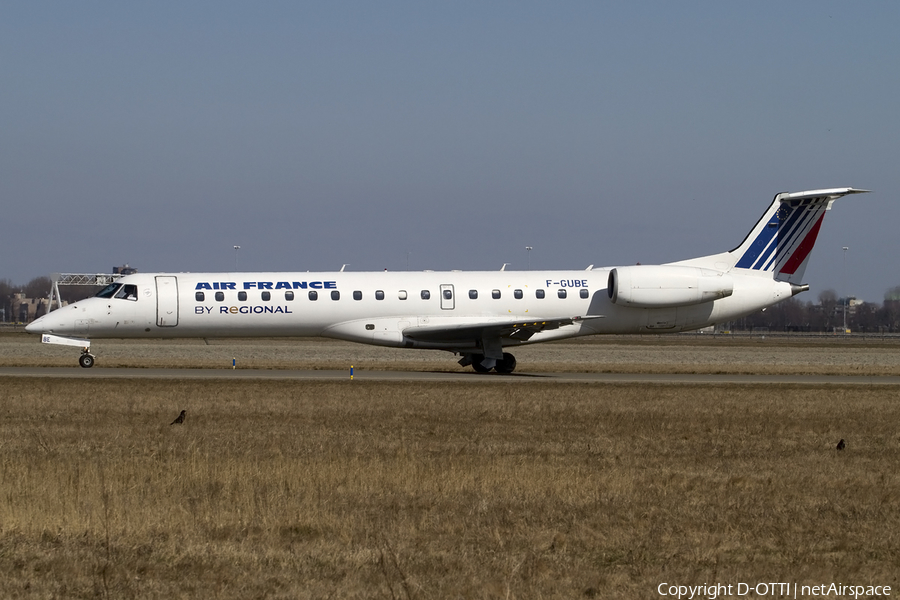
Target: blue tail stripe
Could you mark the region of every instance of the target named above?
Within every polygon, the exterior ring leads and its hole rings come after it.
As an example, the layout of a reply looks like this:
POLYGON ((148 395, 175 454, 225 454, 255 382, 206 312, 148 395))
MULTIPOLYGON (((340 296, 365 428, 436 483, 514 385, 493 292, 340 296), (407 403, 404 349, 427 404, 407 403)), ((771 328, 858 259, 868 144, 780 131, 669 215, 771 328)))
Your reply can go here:
POLYGON ((818 211, 813 210, 811 206, 807 206, 802 209, 803 218, 792 231, 789 232, 779 250, 773 258, 769 266, 774 264, 781 266, 788 260, 795 250, 799 242, 804 238, 806 233, 815 222, 818 211))
POLYGON ((777 232, 777 228, 769 228, 768 222, 741 258, 735 265, 737 268, 750 269, 753 265, 760 254, 765 248, 777 232))
POLYGON ((817 221, 820 214, 824 208, 823 204, 814 200, 803 200, 800 209, 803 214, 803 218, 791 232, 786 239, 774 262, 775 270, 779 271, 789 260, 809 231, 817 221))
POLYGON ((780 224, 766 248, 760 255, 753 265, 753 269, 756 270, 764 269, 763 265, 777 248, 779 247, 779 234, 780 234, 782 225, 780 224))
POLYGON ((759 270, 762 265, 779 245, 777 238, 780 231, 787 231, 784 227, 790 227, 804 211, 799 210, 783 203, 769 219, 754 241, 735 266, 741 268, 759 270), (769 226, 776 223, 776 227, 769 226), (779 220, 779 212, 781 212, 781 217, 779 220))
POLYGON ((777 251, 771 254, 769 259, 765 265, 764 270, 770 270, 774 263, 778 262, 785 254, 791 252, 791 247, 797 238, 802 236, 802 232, 807 229, 813 212, 806 207, 801 207, 794 211, 780 231, 781 233, 777 240, 777 251))
POLYGON ((771 254, 774 249, 778 246, 778 236, 776 231, 776 233, 769 242, 765 249, 761 252, 759 256, 752 266, 751 268, 755 270, 759 270, 763 268, 763 264, 771 254))
POLYGON ((816 221, 823 205, 815 199, 805 199, 792 206, 786 203, 779 206, 764 225, 735 266, 739 268, 768 271, 781 268, 790 259, 799 243, 804 239, 807 232, 816 221))

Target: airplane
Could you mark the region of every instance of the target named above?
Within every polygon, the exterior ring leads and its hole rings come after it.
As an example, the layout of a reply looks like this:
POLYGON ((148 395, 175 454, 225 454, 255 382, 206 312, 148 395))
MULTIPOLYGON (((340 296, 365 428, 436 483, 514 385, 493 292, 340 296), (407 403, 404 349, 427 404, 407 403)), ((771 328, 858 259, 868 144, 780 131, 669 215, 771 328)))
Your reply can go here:
POLYGON ((694 330, 745 316, 809 289, 802 279, 825 214, 838 197, 869 191, 847 187, 778 194, 744 240, 732 251, 659 265, 634 265, 561 271, 346 272, 174 273, 140 273, 123 276, 93 296, 53 311, 28 324, 25 331, 42 334, 42 342, 82 347, 79 364, 87 369, 96 362, 90 351, 91 340, 106 338, 172 338, 316 336, 390 347, 446 350, 461 357, 458 363, 480 372, 512 373, 517 359, 507 350, 522 345, 589 335, 658 333, 694 330))

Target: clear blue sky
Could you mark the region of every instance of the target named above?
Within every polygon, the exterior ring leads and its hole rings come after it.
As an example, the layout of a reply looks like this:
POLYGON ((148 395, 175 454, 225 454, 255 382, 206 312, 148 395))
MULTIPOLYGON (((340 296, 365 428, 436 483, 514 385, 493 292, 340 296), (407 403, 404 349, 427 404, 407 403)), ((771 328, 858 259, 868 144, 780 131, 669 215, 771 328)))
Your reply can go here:
POLYGON ((53 272, 106 272, 125 261, 143 271, 231 270, 238 243, 240 270, 359 270, 474 269, 525 268, 528 244, 532 269, 666 262, 727 250, 737 245, 777 192, 843 186, 873 189, 875 193, 842 199, 826 219, 805 277, 813 290, 800 298, 813 301, 824 288, 880 302, 886 289, 900 284, 900 202, 900 34, 900 2, 452 2, 135 2, 81 2, 7 2, 0 9, 0 195, 3 210, 0 243, 0 277, 19 283, 53 272), (842 246, 849 246, 844 275, 842 246))

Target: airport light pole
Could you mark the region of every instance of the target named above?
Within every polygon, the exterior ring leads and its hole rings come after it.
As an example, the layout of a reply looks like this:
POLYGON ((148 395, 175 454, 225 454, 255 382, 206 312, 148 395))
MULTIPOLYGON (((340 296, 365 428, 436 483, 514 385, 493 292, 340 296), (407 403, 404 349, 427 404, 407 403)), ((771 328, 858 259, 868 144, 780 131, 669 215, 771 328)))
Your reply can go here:
POLYGON ((533 248, 532 246, 526 246, 525 248, 527 252, 527 270, 531 271, 530 270, 530 253, 533 248))
POLYGON ((844 299, 843 306, 843 333, 846 334, 847 332, 847 304, 848 300, 846 282, 846 262, 847 252, 849 248, 847 246, 843 246, 843 275, 844 299))
POLYGON ((235 272, 239 271, 238 270, 238 251, 240 250, 241 246, 237 245, 234 245, 235 255, 235 272))

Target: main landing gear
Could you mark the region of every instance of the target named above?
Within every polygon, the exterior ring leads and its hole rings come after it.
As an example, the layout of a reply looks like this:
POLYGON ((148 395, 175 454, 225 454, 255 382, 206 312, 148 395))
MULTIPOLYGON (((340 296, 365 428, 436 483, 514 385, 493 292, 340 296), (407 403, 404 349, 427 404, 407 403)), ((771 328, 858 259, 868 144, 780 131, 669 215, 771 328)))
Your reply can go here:
POLYGON ((90 368, 94 365, 95 359, 93 355, 89 353, 87 348, 83 349, 78 361, 81 367, 86 368, 90 368))
POLYGON ((488 373, 493 370, 498 373, 503 374, 508 374, 514 371, 517 363, 515 357, 509 353, 503 353, 503 357, 499 359, 488 358, 483 355, 477 354, 466 354, 458 363, 463 366, 471 365, 476 372, 481 373, 488 373))

